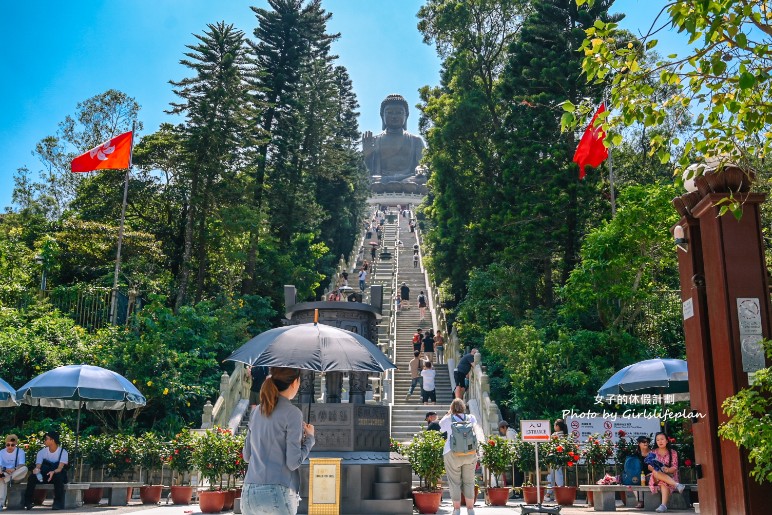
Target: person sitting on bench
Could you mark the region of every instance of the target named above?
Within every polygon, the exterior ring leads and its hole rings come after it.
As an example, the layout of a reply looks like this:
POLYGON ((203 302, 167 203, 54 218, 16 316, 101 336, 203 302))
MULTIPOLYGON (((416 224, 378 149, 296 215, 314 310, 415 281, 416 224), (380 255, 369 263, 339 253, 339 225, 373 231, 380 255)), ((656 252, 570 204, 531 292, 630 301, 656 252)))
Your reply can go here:
POLYGON ((50 431, 45 434, 44 443, 45 447, 37 453, 36 464, 28 480, 24 498, 24 507, 27 511, 32 509, 34 491, 38 483, 49 483, 54 485, 54 493, 53 510, 63 510, 65 506, 65 497, 64 486, 67 481, 67 476, 65 469, 68 463, 68 452, 61 447, 59 433, 55 431, 50 431))
POLYGON ((5 440, 5 450, 0 450, 0 490, 0 511, 5 503, 8 484, 13 480, 19 480, 25 478, 28 471, 26 464, 26 456, 24 450, 19 447, 18 442, 18 437, 14 434, 9 434, 5 440))

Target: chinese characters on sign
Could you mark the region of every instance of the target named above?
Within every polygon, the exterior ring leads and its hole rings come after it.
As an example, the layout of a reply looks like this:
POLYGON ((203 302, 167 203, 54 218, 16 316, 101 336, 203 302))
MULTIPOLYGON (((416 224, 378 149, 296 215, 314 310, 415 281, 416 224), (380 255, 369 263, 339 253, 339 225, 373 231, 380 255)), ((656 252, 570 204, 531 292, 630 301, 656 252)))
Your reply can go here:
POLYGON ((549 441, 551 432, 550 420, 523 420, 521 423, 521 435, 523 441, 533 441, 537 442, 542 441, 549 441))

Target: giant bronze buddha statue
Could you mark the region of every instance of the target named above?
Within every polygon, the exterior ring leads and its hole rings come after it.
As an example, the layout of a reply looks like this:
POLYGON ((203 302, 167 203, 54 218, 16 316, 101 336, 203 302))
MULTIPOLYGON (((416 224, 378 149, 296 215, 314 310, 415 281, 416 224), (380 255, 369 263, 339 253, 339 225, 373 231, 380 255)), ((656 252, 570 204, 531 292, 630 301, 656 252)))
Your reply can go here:
POLYGON ((374 136, 371 131, 364 132, 362 142, 365 162, 374 182, 386 183, 415 182, 416 176, 416 168, 419 164, 424 148, 423 140, 418 136, 410 134, 406 129, 406 123, 409 113, 407 101, 400 95, 393 94, 387 96, 381 104, 380 110, 383 132, 374 136))

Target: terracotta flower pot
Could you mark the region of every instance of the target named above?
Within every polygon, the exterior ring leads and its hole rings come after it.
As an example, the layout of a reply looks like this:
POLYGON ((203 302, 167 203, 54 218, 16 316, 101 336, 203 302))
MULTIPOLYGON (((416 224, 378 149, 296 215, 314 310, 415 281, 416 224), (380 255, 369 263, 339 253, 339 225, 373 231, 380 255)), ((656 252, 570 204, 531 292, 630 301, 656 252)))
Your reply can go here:
POLYGON ((503 487, 493 488, 489 487, 487 490, 489 501, 492 506, 505 506, 507 503, 509 497, 510 489, 509 487, 503 487))
POLYGON ((202 513, 219 513, 223 508, 225 500, 225 494, 223 491, 215 490, 201 490, 199 493, 199 507, 202 513))
POLYGON ((33 494, 33 503, 36 505, 42 505, 45 500, 47 495, 47 491, 46 490, 36 489, 33 494))
POLYGON ((84 504, 99 504, 102 498, 102 488, 98 488, 89 488, 83 492, 83 500, 84 504))
POLYGON ((131 501, 132 500, 133 492, 133 487, 127 487, 127 502, 131 501))
POLYGON ((441 504, 442 491, 440 490, 436 492, 413 492, 414 503, 420 514, 435 514, 439 510, 440 502, 441 504))
POLYGON ((223 510, 228 511, 233 510, 234 503, 236 496, 236 490, 224 490, 224 499, 223 510))
POLYGON ((189 505, 191 501, 193 493, 193 486, 171 486, 171 499, 175 505, 189 505))
POLYGON ((526 487, 522 487, 523 493, 523 497, 526 504, 535 504, 543 502, 545 495, 546 491, 546 487, 541 487, 539 493, 540 495, 537 499, 537 487, 533 486, 526 487))
POLYGON ((573 486, 554 486, 553 489, 555 500, 559 505, 564 506, 570 506, 574 504, 576 497, 577 487, 573 486))
POLYGON ((151 504, 158 504, 160 501, 162 493, 163 485, 147 485, 140 487, 140 497, 142 504, 150 505, 151 504))

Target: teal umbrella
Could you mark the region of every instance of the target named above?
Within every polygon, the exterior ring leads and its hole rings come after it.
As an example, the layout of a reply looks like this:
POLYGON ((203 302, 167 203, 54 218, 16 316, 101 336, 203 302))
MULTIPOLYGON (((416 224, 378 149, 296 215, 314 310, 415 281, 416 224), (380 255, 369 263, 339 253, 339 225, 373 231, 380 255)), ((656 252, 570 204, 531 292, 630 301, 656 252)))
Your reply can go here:
POLYGON ((19 403, 16 399, 17 393, 8 383, 1 379, 0 380, 0 407, 14 407, 19 405, 19 403))
POLYGON ((598 391, 599 396, 604 397, 609 395, 632 394, 673 394, 675 400, 688 400, 689 396, 688 373, 687 364, 685 360, 656 358, 635 363, 624 368, 615 373, 598 391))
POLYGON ((35 406, 77 409, 75 457, 78 453, 79 441, 80 413, 82 408, 93 410, 110 410, 133 409, 146 405, 146 399, 133 384, 120 374, 97 366, 85 365, 66 365, 40 374, 17 390, 17 398, 20 402, 35 406))

